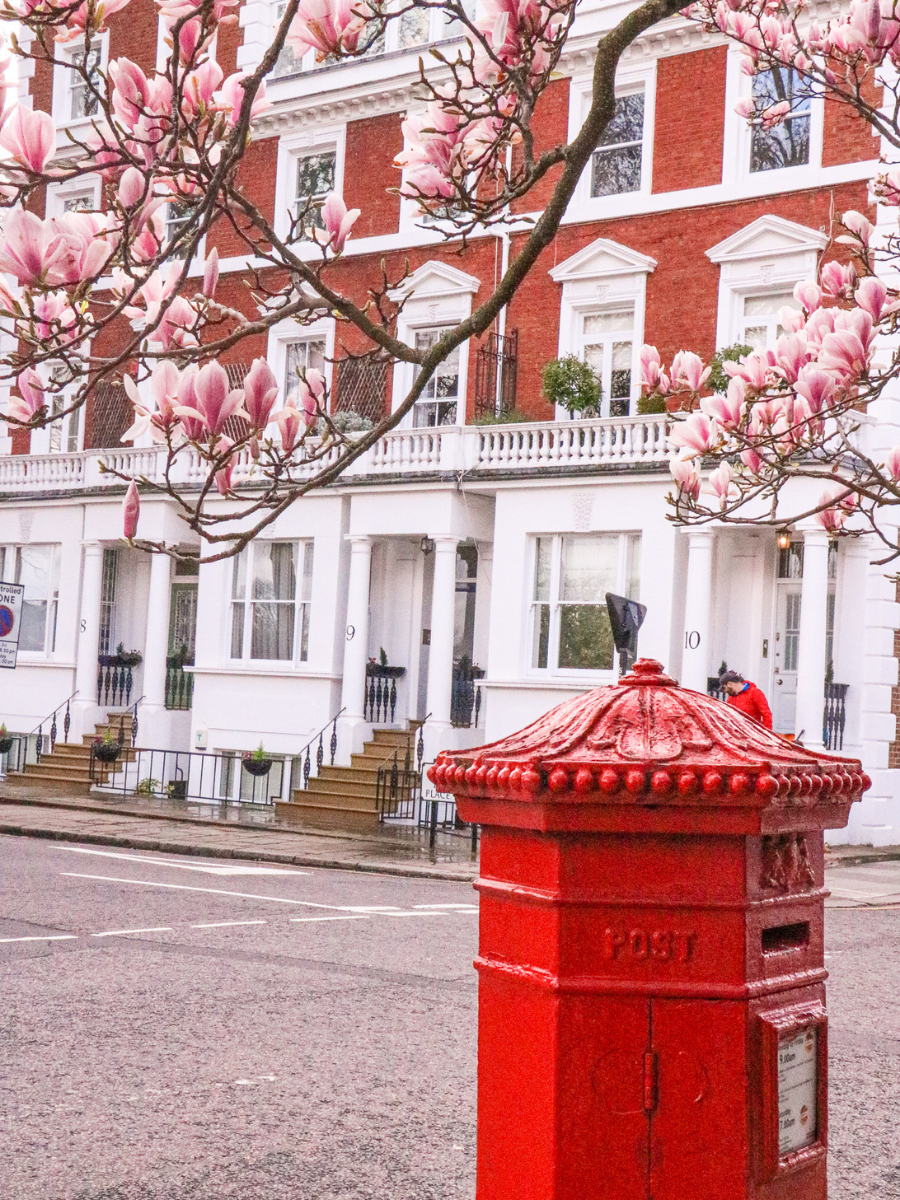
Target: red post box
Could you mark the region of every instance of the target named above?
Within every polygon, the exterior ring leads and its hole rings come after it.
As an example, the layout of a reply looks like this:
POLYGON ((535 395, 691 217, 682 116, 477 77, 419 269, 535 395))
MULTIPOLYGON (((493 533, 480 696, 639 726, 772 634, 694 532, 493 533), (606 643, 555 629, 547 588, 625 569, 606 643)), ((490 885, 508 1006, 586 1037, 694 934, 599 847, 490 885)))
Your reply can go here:
POLYGON ((855 760, 812 753, 765 729, 733 708, 679 686, 652 660, 641 660, 623 680, 568 701, 522 732, 480 749, 440 754, 431 774, 439 789, 454 792, 462 818, 482 824, 478 1100, 478 1200, 824 1200, 826 1193, 827 1059, 823 951, 823 830, 846 825, 850 805, 870 783, 855 760))

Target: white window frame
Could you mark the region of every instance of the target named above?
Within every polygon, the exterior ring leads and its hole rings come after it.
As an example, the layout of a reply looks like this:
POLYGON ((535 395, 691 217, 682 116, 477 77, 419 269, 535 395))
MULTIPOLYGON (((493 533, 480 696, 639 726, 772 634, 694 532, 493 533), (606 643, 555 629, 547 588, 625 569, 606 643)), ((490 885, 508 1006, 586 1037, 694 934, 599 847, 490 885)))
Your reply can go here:
POLYGON ((226 573, 227 589, 224 660, 237 669, 243 668, 257 671, 261 665, 282 669, 309 664, 309 632, 315 568, 315 543, 313 537, 305 538, 278 538, 253 540, 237 558, 226 573), (269 659, 252 657, 253 616, 252 612, 255 601, 252 595, 253 565, 257 547, 266 547, 275 544, 291 544, 295 549, 295 593, 293 601, 278 602, 293 605, 292 654, 290 658, 269 659), (244 609, 241 657, 232 657, 233 612, 238 603, 243 604, 244 609), (235 600, 233 593, 236 564, 245 553, 245 594, 242 600, 235 600), (312 568, 309 577, 309 594, 304 596, 305 568, 307 555, 311 555, 312 568), (303 657, 303 640, 304 628, 307 635, 306 653, 303 657))
MULTIPOLYGON (((652 176, 656 97, 656 60, 650 63, 620 64, 616 74, 616 97, 644 92, 644 118, 641 169, 641 188, 635 191, 599 197, 591 196, 592 156, 584 170, 575 191, 570 210, 586 219, 629 214, 633 210, 635 197, 648 197, 652 191, 652 176)), ((592 73, 573 75, 570 87, 568 137, 570 143, 580 132, 589 106, 593 83, 592 73)))
MULTIPOLYGON (((564 603, 559 600, 562 577, 562 548, 565 540, 606 537, 618 537, 617 581, 615 586, 619 594, 626 595, 629 582, 630 554, 636 553, 640 562, 642 551, 642 533, 638 530, 590 530, 592 531, 538 532, 529 535, 529 552, 527 559, 529 567, 527 599, 528 613, 525 625, 524 669, 526 675, 535 678, 583 679, 588 676, 603 682, 617 678, 617 655, 613 652, 613 662, 610 668, 560 668, 558 664, 560 633, 560 613, 564 603), (538 539, 551 541, 550 599, 546 602, 536 601, 535 596, 538 539), (534 666, 538 607, 542 603, 550 603, 549 632, 546 667, 534 666)), ((639 568, 639 588, 642 574, 639 568)))
MULTIPOLYGON (((419 268, 391 298, 404 301, 397 325, 397 337, 407 345, 414 346, 416 332, 424 329, 456 325, 470 316, 473 295, 480 285, 479 280, 439 261, 430 261, 419 268)), ((393 370, 391 404, 392 412, 397 408, 414 383, 417 369, 413 363, 396 363, 393 370)), ((456 425, 465 424, 467 407, 470 341, 466 340, 459 347, 460 357, 456 425)), ((414 427, 414 411, 404 418, 404 427, 414 427)))
POLYGON ((86 175, 77 179, 66 181, 65 183, 48 185, 46 200, 46 217, 51 218, 58 218, 65 215, 65 205, 69 200, 90 195, 90 211, 100 212, 101 203, 101 180, 99 175, 86 175))
POLYGON ((742 334, 744 300, 745 296, 790 291, 798 281, 815 279, 820 254, 829 240, 825 233, 767 214, 706 251, 707 257, 720 267, 716 344, 720 349, 739 342, 742 334))
MULTIPOLYGON (((810 105, 810 151, 808 163, 756 172, 750 171, 751 135, 751 124, 734 110, 739 101, 752 98, 752 79, 741 70, 742 53, 730 45, 727 59, 726 74, 725 127, 723 162, 723 184, 749 184, 756 181, 773 181, 794 179, 798 171, 813 171, 821 169, 824 131, 824 100, 817 88, 810 105)), ((777 190, 777 186, 767 182, 764 190, 777 190)))
MULTIPOLYGON (((306 132, 279 138, 276 170, 275 211, 274 228, 279 237, 286 240, 290 231, 291 217, 297 197, 295 191, 298 160, 307 155, 335 150, 335 176, 334 191, 343 196, 346 135, 346 126, 335 126, 315 132, 306 132)), ((321 255, 321 249, 314 242, 304 246, 303 240, 294 243, 296 252, 313 257, 321 255)))
MULTIPOLYGON (((742 312, 739 325, 738 337, 734 340, 746 345, 750 344, 747 339, 746 330, 750 325, 764 328, 766 337, 763 349, 773 349, 778 337, 785 331, 779 326, 778 311, 782 305, 777 306, 774 297, 789 294, 792 289, 774 288, 764 288, 745 291, 741 295, 742 309, 747 299, 757 299, 773 296, 771 309, 767 312, 754 317, 742 312)), ((791 296, 782 303, 801 312, 801 305, 791 296)))
MULTIPOLYGON (((640 393, 640 351, 644 338, 647 275, 656 268, 655 260, 602 237, 551 270, 551 278, 562 285, 560 316, 559 357, 571 354, 581 357, 584 345, 583 322, 585 316, 597 313, 619 311, 632 306, 634 312, 632 350, 631 389, 629 415, 634 414, 640 393)), ((605 386, 600 415, 608 416, 610 398, 605 386)), ((557 420, 567 420, 569 413, 558 407, 555 416, 557 420)))
POLYGON ((51 554, 48 596, 45 597, 47 606, 45 617, 44 638, 43 648, 39 650, 31 650, 19 649, 19 657, 27 661, 36 661, 54 656, 56 652, 56 644, 58 636, 58 619, 61 547, 59 543, 37 542, 24 545, 18 544, 0 544, 0 578, 7 582, 16 582, 19 578, 19 563, 22 550, 49 548, 51 554))
MULTIPOLYGON (((71 111, 71 82, 74 77, 72 69, 66 65, 66 60, 71 61, 74 55, 83 51, 83 40, 74 42, 70 47, 57 47, 56 54, 60 61, 54 64, 53 72, 52 109, 52 116, 58 131, 64 128, 73 128, 90 126, 91 122, 102 118, 102 109, 92 116, 73 118, 71 111)), ((100 68, 105 74, 108 65, 109 31, 95 35, 92 41, 100 43, 100 68)))
POLYGON ((276 400, 276 411, 283 407, 286 399, 284 386, 286 375, 288 346, 293 343, 302 342, 325 341, 325 363, 324 372, 328 384, 330 396, 333 374, 333 362, 335 351, 335 323, 333 318, 322 318, 309 325, 301 325, 291 320, 281 321, 269 330, 267 353, 267 361, 276 379, 278 386, 278 396, 276 400))
MULTIPOLYGON (((83 403, 76 412, 68 415, 61 422, 57 421, 31 431, 31 454, 52 454, 79 453, 83 451, 85 427, 85 406, 83 403), (74 417, 76 427, 73 440, 72 436, 71 425, 74 417)), ((71 403, 73 395, 77 388, 77 381, 73 380, 67 383, 62 391, 53 394, 50 398, 51 411, 60 411, 71 403)), ((51 362, 42 366, 40 373, 45 380, 52 379, 54 364, 51 362)))

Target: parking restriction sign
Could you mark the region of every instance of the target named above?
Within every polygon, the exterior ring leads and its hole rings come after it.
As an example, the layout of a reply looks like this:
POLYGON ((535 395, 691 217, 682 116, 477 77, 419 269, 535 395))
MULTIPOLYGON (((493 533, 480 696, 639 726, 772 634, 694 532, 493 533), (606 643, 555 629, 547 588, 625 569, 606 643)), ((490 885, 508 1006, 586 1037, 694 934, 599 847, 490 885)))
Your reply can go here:
POLYGON ((16 668, 24 586, 19 584, 0 582, 0 668, 16 668))

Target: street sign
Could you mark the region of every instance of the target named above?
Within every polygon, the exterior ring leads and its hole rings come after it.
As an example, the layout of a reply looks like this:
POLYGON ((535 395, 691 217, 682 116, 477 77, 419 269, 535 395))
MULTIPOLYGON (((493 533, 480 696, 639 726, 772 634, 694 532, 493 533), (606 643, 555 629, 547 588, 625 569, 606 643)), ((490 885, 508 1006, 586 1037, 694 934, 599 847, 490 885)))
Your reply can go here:
POLYGON ((606 601, 614 642, 620 658, 620 672, 625 673, 637 656, 637 635, 646 615, 647 610, 645 606, 633 600, 610 593, 606 593, 606 601))
POLYGON ((0 582, 0 668, 14 669, 16 666, 24 589, 24 585, 0 582))

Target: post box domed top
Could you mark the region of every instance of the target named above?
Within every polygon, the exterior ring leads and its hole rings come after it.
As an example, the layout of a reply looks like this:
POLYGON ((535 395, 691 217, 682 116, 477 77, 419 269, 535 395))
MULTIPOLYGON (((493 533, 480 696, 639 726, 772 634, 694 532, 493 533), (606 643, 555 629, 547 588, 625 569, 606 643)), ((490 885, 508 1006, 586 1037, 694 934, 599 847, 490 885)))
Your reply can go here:
POLYGON ((761 726, 734 707, 679 686, 654 659, 641 659, 617 684, 601 687, 561 704, 524 729, 494 743, 470 750, 441 753, 429 773, 437 788, 462 796, 524 801, 536 799, 672 805, 737 804, 742 807, 787 806, 845 808, 871 784, 857 759, 812 752, 761 726))

